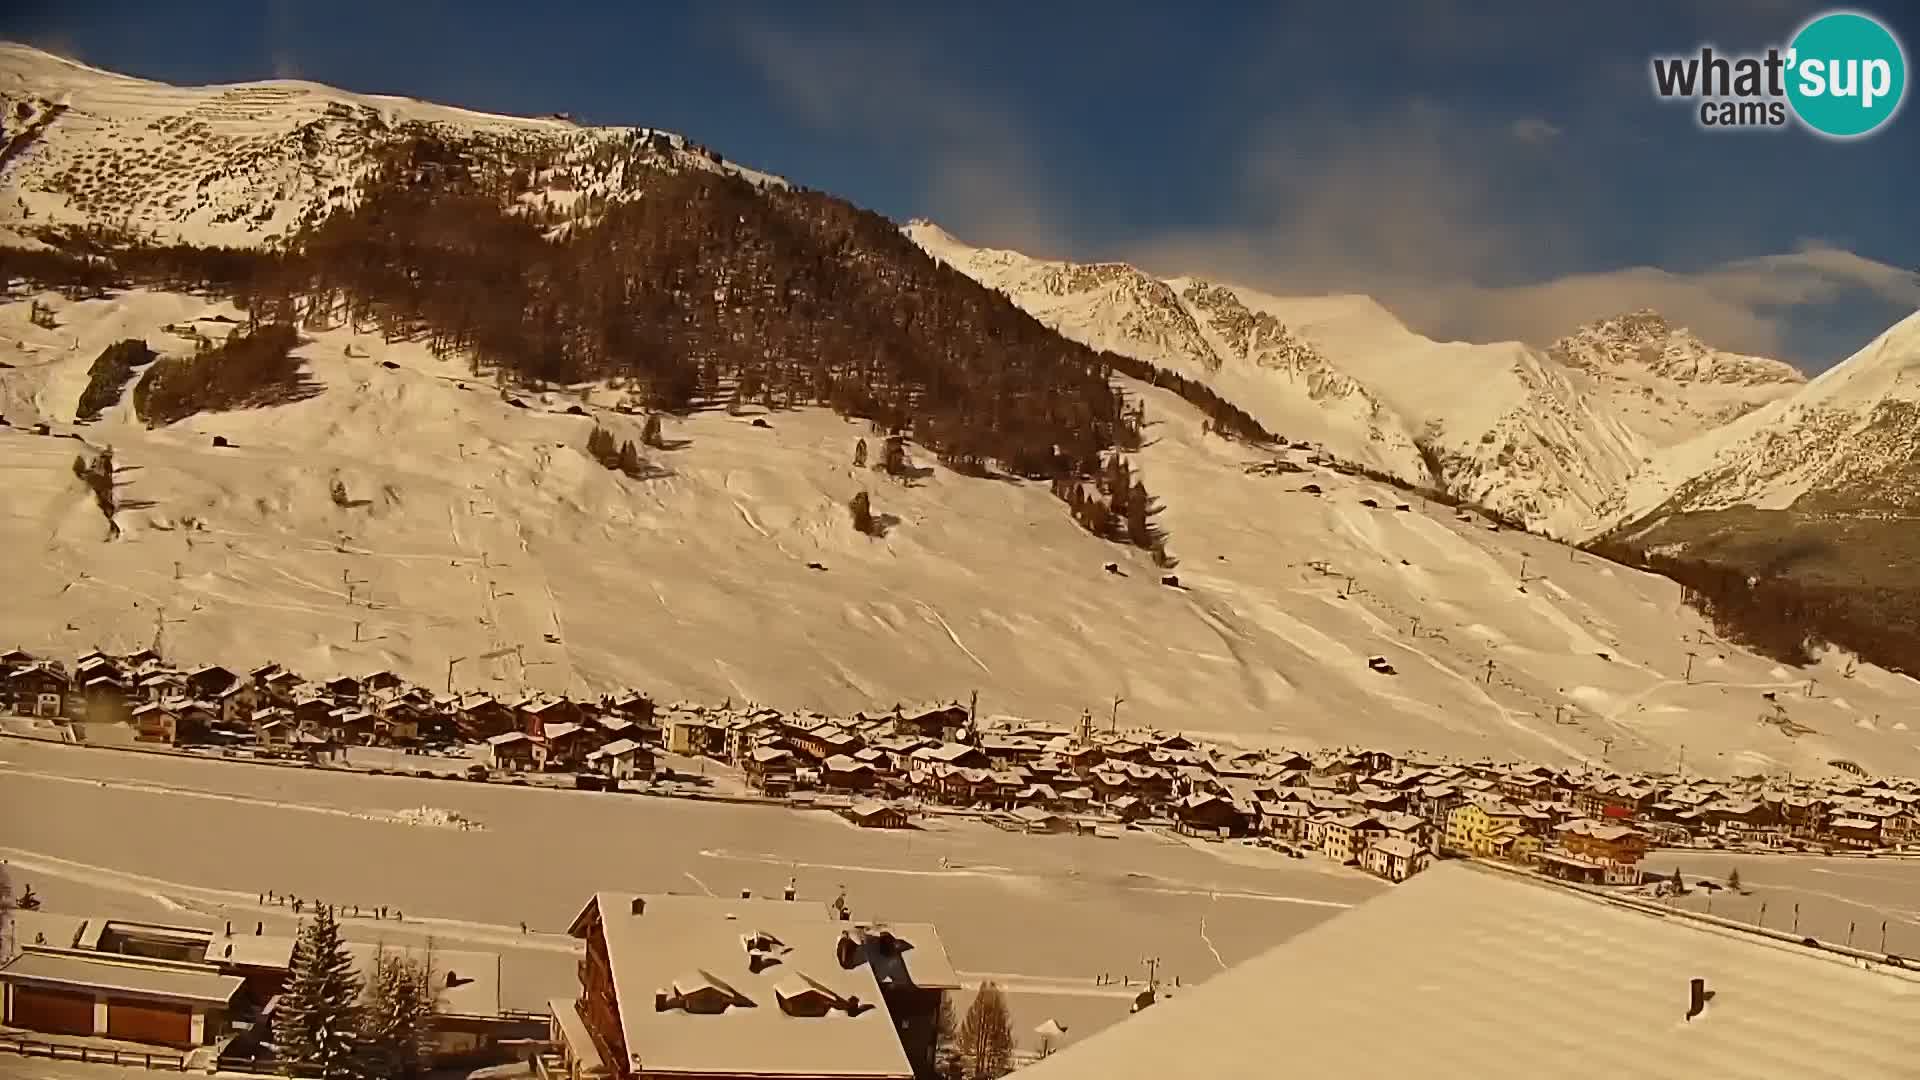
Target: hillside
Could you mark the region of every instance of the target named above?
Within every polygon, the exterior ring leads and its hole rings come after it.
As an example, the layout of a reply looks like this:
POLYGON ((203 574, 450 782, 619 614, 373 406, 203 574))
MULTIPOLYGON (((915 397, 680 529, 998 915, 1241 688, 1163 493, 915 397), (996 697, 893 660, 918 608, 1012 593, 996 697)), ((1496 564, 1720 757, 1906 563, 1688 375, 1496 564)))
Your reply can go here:
POLYGON ((178 87, 102 71, 22 45, 0 42, 0 166, 6 173, 5 195, 0 197, 0 231, 55 225, 110 225, 166 242, 248 247, 262 245, 351 202, 356 185, 378 162, 380 149, 418 129, 483 146, 502 156, 537 151, 552 161, 535 204, 586 217, 631 195, 629 180, 651 169, 697 170, 741 177, 757 185, 784 186, 781 179, 740 166, 674 133, 634 127, 583 127, 565 119, 501 116, 395 97, 356 94, 309 82, 286 80, 204 87, 178 87))
POLYGON ((1915 314, 1794 393, 1700 438, 1662 452, 1608 510, 1615 526, 1595 544, 1615 556, 1656 567, 1684 581, 1730 614, 1728 623, 1783 657, 1803 656, 1807 640, 1836 642, 1898 669, 1920 673, 1920 545, 1914 541, 1913 523, 1920 508, 1920 314, 1915 314))
POLYGON ((906 230, 925 250, 1002 293, 1063 335, 1196 378, 1288 438, 1317 444, 1330 455, 1418 485, 1437 487, 1556 536, 1592 533, 1603 511, 1654 450, 1688 440, 1794 390, 1803 379, 1787 364, 1718 351, 1647 311, 1594 322, 1543 351, 1520 343, 1435 342, 1412 331, 1366 296, 1282 297, 1189 277, 1160 279, 1119 262, 1088 265, 1038 260, 1010 251, 973 248, 931 223, 913 222, 906 230))
POLYGON ((46 293, 60 328, 31 326, 26 301, 0 307, 8 368, 0 369, 0 456, 9 493, 0 516, 0 547, 27 568, 0 614, 0 642, 59 653, 160 642, 181 662, 277 660, 312 674, 390 667, 430 684, 515 689, 643 687, 659 696, 849 709, 980 691, 983 710, 1065 720, 1118 706, 1122 720, 1298 747, 1349 744, 1669 767, 1684 742, 1690 770, 1819 772, 1834 757, 1908 774, 1920 767, 1920 747, 1904 721, 1915 685, 1865 664, 1844 678, 1842 657, 1800 673, 1714 640, 1671 583, 1416 501, 1289 456, 1300 473, 1246 470, 1272 457, 1203 433, 1203 417, 1173 395, 1129 383, 1150 435, 1134 466, 1168 502, 1162 517, 1184 559, 1170 588, 1146 555, 1087 536, 1040 482, 965 477, 909 448, 926 475, 908 485, 850 465, 853 442, 869 429, 819 409, 700 410, 669 423, 655 472, 636 480, 602 468, 582 452, 595 424, 634 439, 639 425, 604 388, 528 395, 519 408, 424 346, 342 328, 307 332, 297 352, 319 393, 285 405, 198 415, 150 429, 121 400, 91 425, 72 422, 93 358, 115 341, 140 336, 164 358, 195 347, 175 332, 219 336, 242 312, 183 295, 138 290, 76 303, 46 293), (118 539, 70 465, 83 443, 115 450, 118 539), (880 539, 855 533, 845 505, 862 489, 892 525, 880 539), (1760 723, 1761 692, 1777 692, 1809 732, 1795 736, 1760 723), (1398 674, 1371 671, 1376 654, 1398 674))

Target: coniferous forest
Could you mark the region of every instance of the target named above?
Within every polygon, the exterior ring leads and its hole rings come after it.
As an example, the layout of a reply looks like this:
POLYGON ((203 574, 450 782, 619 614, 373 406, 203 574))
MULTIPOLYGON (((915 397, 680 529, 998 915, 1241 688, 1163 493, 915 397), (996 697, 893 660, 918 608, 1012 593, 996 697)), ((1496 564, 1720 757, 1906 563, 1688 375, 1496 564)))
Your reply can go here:
MULTIPOLYGON (((101 234, 60 236, 57 251, 0 252, 0 282, 21 279, 83 297, 130 283, 225 296, 249 311, 256 325, 355 325, 466 357, 477 374, 535 386, 604 380, 630 389, 648 409, 679 411, 710 404, 821 405, 905 435, 956 471, 1049 480, 1064 499, 1082 483, 1094 485, 1118 525, 1103 527, 1082 509, 1073 516, 1103 536, 1157 550, 1165 540, 1128 505, 1151 502, 1137 478, 1113 492, 1109 455, 1139 448, 1143 415, 1111 381, 1116 370, 1174 390, 1206 413, 1221 434, 1260 442, 1271 437, 1256 421, 1199 384, 1070 342, 1048 330, 1005 298, 924 254, 889 220, 822 193, 768 186, 701 170, 627 169, 622 200, 590 197, 555 203, 539 152, 483 154, 424 131, 385 146, 351 207, 309 223, 273 251, 144 245, 101 234)), ((191 406, 171 398, 153 417, 162 420, 191 406)), ((246 398, 232 385, 221 386, 223 402, 246 398)))

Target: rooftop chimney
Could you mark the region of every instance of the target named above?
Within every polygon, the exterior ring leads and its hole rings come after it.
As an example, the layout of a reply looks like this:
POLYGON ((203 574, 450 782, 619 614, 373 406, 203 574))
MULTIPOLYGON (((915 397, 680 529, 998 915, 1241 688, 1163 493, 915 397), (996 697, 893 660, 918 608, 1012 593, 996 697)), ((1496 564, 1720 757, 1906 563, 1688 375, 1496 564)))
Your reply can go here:
POLYGON ((1690 1007, 1685 1019, 1689 1021, 1702 1013, 1715 993, 1706 989, 1706 980, 1702 978, 1693 978, 1690 985, 1690 1007))
POLYGON ((797 897, 797 885, 791 878, 784 891, 783 896, 786 901, 794 901, 797 897))
POLYGON ((740 898, 742 899, 749 900, 753 898, 751 890, 743 887, 740 891, 740 898))
POLYGON ((257 921, 255 935, 259 936, 263 935, 264 925, 263 921, 257 921))
POLYGON ((643 915, 645 906, 645 898, 638 896, 634 896, 631 901, 631 914, 635 916, 643 915))

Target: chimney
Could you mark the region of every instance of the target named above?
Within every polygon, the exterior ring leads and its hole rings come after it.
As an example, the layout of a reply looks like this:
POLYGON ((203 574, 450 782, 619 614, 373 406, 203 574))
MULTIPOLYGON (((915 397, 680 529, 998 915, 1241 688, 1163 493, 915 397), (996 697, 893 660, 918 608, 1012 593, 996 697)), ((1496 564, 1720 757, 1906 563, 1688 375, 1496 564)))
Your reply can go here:
POLYGON ((662 1012, 669 1011, 671 1006, 669 995, 667 991, 663 989, 657 989, 654 996, 654 1005, 656 1012, 662 1012))
POLYGON ((259 936, 263 935, 264 925, 263 921, 257 921, 256 925, 255 936, 259 936))
POLYGON ((1713 992, 1707 990, 1705 978, 1693 978, 1690 985, 1690 1007, 1685 1019, 1689 1021, 1702 1013, 1713 996, 1713 992))
POLYGON ((230 937, 233 935, 233 928, 231 920, 227 920, 225 923, 225 936, 230 937))
POLYGON ((645 898, 638 896, 634 896, 631 901, 631 914, 635 916, 643 915, 645 906, 645 898))
POLYGON ((786 901, 794 901, 797 897, 797 883, 791 878, 784 890, 783 897, 786 901))
POLYGON ((751 890, 743 887, 740 891, 740 898, 744 900, 749 900, 753 898, 751 890))

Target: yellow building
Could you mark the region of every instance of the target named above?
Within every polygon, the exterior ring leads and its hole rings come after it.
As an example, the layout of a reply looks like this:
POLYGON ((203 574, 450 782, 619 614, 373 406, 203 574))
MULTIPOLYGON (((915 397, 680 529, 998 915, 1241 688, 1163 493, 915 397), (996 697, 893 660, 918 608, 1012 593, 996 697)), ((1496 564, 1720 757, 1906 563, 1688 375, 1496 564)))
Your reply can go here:
POLYGON ((1529 840, 1534 851, 1540 847, 1538 838, 1527 835, 1522 825, 1523 816, 1519 808, 1491 800, 1468 801, 1451 810, 1447 818, 1443 847, 1451 851, 1483 857, 1517 858, 1523 855, 1529 840))

